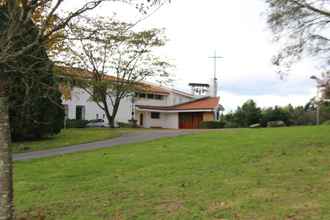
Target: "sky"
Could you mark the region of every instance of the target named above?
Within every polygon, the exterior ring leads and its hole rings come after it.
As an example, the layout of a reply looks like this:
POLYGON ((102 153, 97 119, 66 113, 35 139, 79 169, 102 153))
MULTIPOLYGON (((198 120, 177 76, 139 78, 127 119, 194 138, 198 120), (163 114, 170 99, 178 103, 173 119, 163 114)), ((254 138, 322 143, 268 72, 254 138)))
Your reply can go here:
MULTIPOLYGON (((172 0, 170 4, 166 4, 138 25, 138 29, 159 28, 165 28, 165 34, 169 40, 165 46, 156 53, 170 61, 175 67, 173 71, 175 81, 174 86, 179 89, 189 91, 188 84, 192 82, 203 83, 210 83, 213 76, 213 60, 209 59, 216 49, 218 55, 225 57, 217 62, 217 77, 219 81, 219 90, 220 102, 228 112, 235 109, 249 99, 254 99, 259 107, 267 107, 277 105, 282 106, 290 103, 296 106, 305 104, 316 94, 315 83, 309 79, 311 75, 320 75, 321 70, 311 62, 302 62, 296 65, 284 80, 280 79, 275 67, 271 63, 271 58, 280 46, 272 41, 272 34, 267 26, 265 13, 266 7, 263 0, 233 0, 229 1, 209 0, 198 1, 186 0, 172 0)), ((105 3, 90 14, 94 15, 111 16, 115 13, 117 18, 127 21, 135 21, 142 17, 134 7, 123 4, 105 3)), ((70 7, 74 7, 79 1, 70 1, 70 7)))

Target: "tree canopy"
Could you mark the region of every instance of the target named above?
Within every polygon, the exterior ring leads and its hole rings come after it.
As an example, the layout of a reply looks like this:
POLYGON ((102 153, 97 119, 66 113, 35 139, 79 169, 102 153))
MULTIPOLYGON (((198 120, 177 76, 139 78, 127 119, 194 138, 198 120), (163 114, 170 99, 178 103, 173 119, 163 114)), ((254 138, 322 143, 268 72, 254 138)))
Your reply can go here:
POLYGON ((79 86, 84 89, 105 113, 111 126, 114 126, 114 120, 118 110, 119 105, 122 99, 142 88, 141 82, 145 80, 156 77, 164 79, 168 79, 169 73, 166 69, 171 65, 153 54, 153 49, 163 46, 166 40, 162 30, 158 29, 154 29, 139 31, 132 30, 132 24, 117 21, 110 19, 101 18, 97 19, 93 18, 82 17, 69 27, 66 33, 68 37, 65 41, 66 49, 57 57, 67 66, 73 67, 82 71, 89 71, 90 75, 87 79, 83 78, 80 82, 79 86))
POLYGON ((324 64, 329 65, 330 55, 330 37, 329 33, 330 17, 330 2, 326 0, 266 0, 268 7, 268 17, 267 21, 274 35, 274 39, 282 45, 282 49, 274 58, 273 63, 286 68, 290 68, 292 64, 300 60, 305 57, 311 56, 316 57, 324 64))

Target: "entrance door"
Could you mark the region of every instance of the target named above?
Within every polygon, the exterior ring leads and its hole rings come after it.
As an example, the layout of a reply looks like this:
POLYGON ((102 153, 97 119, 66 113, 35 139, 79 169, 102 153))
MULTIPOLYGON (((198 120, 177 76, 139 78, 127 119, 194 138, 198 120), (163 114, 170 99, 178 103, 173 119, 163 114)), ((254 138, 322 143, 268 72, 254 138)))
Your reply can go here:
POLYGON ((203 117, 203 113, 198 112, 196 113, 192 112, 194 113, 179 113, 179 128, 182 129, 194 129, 199 128, 201 121, 202 123, 203 117))
POLYGON ((140 123, 140 126, 143 127, 144 123, 144 117, 142 112, 140 115, 140 121, 139 119, 140 123))

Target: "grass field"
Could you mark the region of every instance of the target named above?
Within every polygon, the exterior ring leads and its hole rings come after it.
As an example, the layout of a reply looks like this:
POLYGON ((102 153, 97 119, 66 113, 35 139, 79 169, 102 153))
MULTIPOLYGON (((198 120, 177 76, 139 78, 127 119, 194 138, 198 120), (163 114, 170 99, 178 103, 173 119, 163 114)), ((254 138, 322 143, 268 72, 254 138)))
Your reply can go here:
POLYGON ((86 128, 82 129, 63 129, 59 134, 52 137, 46 138, 41 140, 35 141, 18 142, 11 144, 14 153, 21 152, 25 152, 29 151, 42 150, 54 148, 67 146, 77 144, 86 143, 101 140, 110 139, 119 136, 123 130, 119 129, 95 128, 86 128))
POLYGON ((306 127, 263 129, 252 130, 244 129, 218 131, 158 140, 145 143, 127 145, 93 152, 72 154, 54 158, 15 163, 15 195, 16 209, 19 216, 46 216, 46 219, 76 220, 117 219, 206 219, 267 220, 330 220, 330 126, 306 127))

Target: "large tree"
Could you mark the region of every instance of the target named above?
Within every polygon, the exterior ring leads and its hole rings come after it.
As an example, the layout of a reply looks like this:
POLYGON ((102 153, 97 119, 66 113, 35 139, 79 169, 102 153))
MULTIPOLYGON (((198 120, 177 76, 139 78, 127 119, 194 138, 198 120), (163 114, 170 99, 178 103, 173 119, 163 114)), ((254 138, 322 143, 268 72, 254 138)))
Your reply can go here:
POLYGON ((292 64, 306 57, 311 56, 316 57, 326 65, 330 65, 330 37, 329 33, 330 23, 330 2, 327 0, 265 0, 269 7, 268 12, 268 23, 275 36, 275 40, 277 41, 283 46, 278 54, 274 58, 273 62, 275 64, 285 68, 285 69, 290 68, 292 64))
POLYGON ((131 95, 136 91, 142 89, 142 82, 153 77, 160 79, 167 80, 169 75, 167 69, 170 65, 153 54, 153 49, 163 46, 165 41, 162 30, 156 29, 141 31, 133 31, 133 24, 115 21, 111 19, 98 19, 85 17, 79 20, 80 22, 73 24, 68 29, 67 51, 66 49, 63 54, 58 54, 63 60, 66 65, 75 67, 83 71, 87 71, 91 74, 85 74, 83 78, 79 79, 75 78, 76 83, 79 80, 79 86, 83 89, 90 95, 92 100, 103 110, 111 127, 115 127, 115 119, 122 99, 131 95))
MULTIPOLYGON (((52 68, 53 64, 46 52, 46 48, 40 45, 38 45, 31 49, 30 53, 16 59, 7 69, 7 71, 13 71, 9 76, 9 111, 11 130, 11 139, 14 141, 20 140, 35 139, 59 133, 63 127, 64 117, 64 109, 62 105, 61 94, 58 90, 58 87, 53 74, 52 68), (11 66, 14 69, 10 70, 11 66)), ((36 31, 31 30, 23 39, 18 39, 17 45, 23 46, 30 42, 35 37, 36 31)), ((32 21, 28 26, 29 30, 33 25, 32 21)))
MULTIPOLYGON (((44 46, 53 41, 58 37, 58 33, 63 30, 73 18, 97 7, 105 0, 86 0, 84 4, 76 10, 63 14, 59 13, 61 7, 66 0, 0 0, 0 5, 7 10, 6 18, 9 24, 0 30, 0 220, 9 220, 13 219, 12 165, 11 152, 9 146, 10 135, 9 128, 8 103, 8 98, 11 85, 9 79, 10 74, 15 74, 14 68, 11 64, 15 62, 19 57, 23 57, 40 45, 44 46), (35 38, 23 46, 17 45, 17 39, 26 37, 30 30, 26 26, 32 20, 38 28, 35 38)), ((153 1, 146 1, 150 4, 153 4, 153 1)), ((142 8, 148 8, 144 4, 142 8)), ((30 74, 27 70, 25 74, 30 74)), ((32 76, 31 80, 35 80, 32 76)), ((35 85, 39 84, 36 81, 35 85)))

